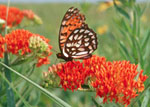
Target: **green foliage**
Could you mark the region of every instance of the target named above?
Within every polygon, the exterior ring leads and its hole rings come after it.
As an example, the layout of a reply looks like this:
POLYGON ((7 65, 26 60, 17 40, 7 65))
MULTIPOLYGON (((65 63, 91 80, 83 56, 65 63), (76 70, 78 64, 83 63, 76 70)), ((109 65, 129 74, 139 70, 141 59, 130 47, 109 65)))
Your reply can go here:
MULTIPOLYGON (((150 68, 150 61, 149 63, 150 57, 150 51, 149 44, 150 31, 148 27, 149 25, 149 21, 144 25, 141 21, 141 17, 145 14, 147 15, 149 11, 147 13, 143 13, 146 11, 145 4, 138 4, 133 0, 120 0, 123 5, 114 4, 116 10, 111 9, 102 13, 97 13, 97 5, 95 4, 88 3, 62 4, 57 3, 55 4, 13 4, 11 5, 19 7, 22 9, 31 9, 43 19, 43 25, 29 26, 24 26, 22 25, 18 27, 27 29, 33 32, 41 34, 47 37, 51 40, 50 44, 52 44, 54 49, 58 51, 58 36, 59 28, 62 18, 68 7, 72 6, 80 8, 85 14, 88 23, 91 28, 94 28, 95 32, 97 27, 104 24, 108 24, 109 28, 109 32, 104 35, 98 37, 99 41, 99 47, 98 51, 100 55, 105 56, 109 60, 130 60, 131 63, 140 64, 141 69, 144 69, 144 74, 149 74, 150 68)), ((0 106, 6 106, 6 104, 1 100, 8 101, 11 107, 15 106, 14 103, 19 106, 56 106, 56 102, 60 106, 69 106, 68 104, 75 106, 102 106, 106 107, 110 106, 121 106, 114 103, 102 104, 98 104, 103 100, 96 100, 92 97, 95 96, 92 92, 87 93, 77 92, 73 93, 69 91, 65 92, 63 90, 51 89, 48 91, 41 87, 40 85, 43 81, 42 82, 41 72, 47 70, 47 66, 40 69, 34 69, 35 65, 34 63, 29 63, 33 57, 28 59, 21 58, 17 59, 10 63, 15 70, 8 68, 12 71, 7 72, 6 77, 1 72, 0 74, 3 79, 0 79, 0 106), (6 95, 5 90, 8 89, 12 89, 8 91, 8 95, 9 99, 6 99, 6 95), (7 85, 5 89, 3 84, 5 81, 7 85), (18 97, 13 98, 13 92, 18 97), (32 86, 36 87, 36 89, 33 89, 32 86), (15 66, 17 65, 22 65, 19 67, 15 66), (45 96, 49 96, 48 100, 45 96), (23 81, 24 78, 27 82, 23 81), (62 98, 65 102, 61 101, 62 98), (59 98, 55 96, 55 95, 59 96, 59 98), (56 94, 54 95, 52 93, 52 92, 56 94), (32 82, 30 78, 32 78, 32 82), (11 80, 8 79, 11 78, 11 80)), ((136 98, 130 106, 137 106, 147 107, 150 105, 148 102, 150 101, 149 94, 150 96, 149 89, 149 80, 146 85, 147 89, 136 98)), ((54 51, 51 57, 51 64, 56 63, 56 56, 54 51)), ((3 63, 1 63, 6 67, 3 63)))

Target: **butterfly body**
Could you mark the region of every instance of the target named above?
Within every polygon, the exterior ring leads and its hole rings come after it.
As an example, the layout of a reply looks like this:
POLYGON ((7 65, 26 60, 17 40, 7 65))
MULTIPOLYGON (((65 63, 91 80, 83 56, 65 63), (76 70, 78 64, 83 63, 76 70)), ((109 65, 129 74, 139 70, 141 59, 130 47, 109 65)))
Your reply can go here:
POLYGON ((76 8, 71 7, 66 13, 62 21, 61 28, 60 26, 59 41, 59 46, 61 51, 62 52, 57 54, 57 57, 65 60, 66 61, 72 61, 74 59, 85 59, 91 57, 92 52, 97 49, 97 40, 96 33, 91 29, 88 26, 84 21, 85 19, 84 15, 80 14, 78 9, 76 8))

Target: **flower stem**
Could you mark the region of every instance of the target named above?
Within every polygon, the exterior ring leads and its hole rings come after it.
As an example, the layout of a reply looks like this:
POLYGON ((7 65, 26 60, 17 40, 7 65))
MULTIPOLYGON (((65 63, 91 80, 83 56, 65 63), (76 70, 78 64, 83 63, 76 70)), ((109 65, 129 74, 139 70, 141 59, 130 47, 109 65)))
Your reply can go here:
MULTIPOLYGON (((7 95, 6 93, 7 97, 7 107, 15 107, 14 93, 13 92, 12 87, 11 89, 9 85, 6 81, 5 86, 6 84, 6 91, 7 95)), ((6 68, 4 69, 5 73, 5 76, 10 83, 11 83, 11 77, 10 70, 6 68)), ((8 55, 6 52, 4 55, 4 62, 7 66, 8 64, 8 55)))
MULTIPOLYGON (((15 103, 13 90, 12 89, 7 82, 5 83, 6 89, 7 103, 7 107, 15 107, 15 103)), ((10 0, 8 0, 7 5, 6 21, 5 24, 5 36, 7 33, 7 24, 8 14, 10 2, 10 0)), ((8 81, 11 83, 11 77, 10 70, 6 68, 3 70, 5 71, 5 75, 8 81)), ((8 67, 9 65, 8 56, 7 52, 5 52, 4 57, 4 62, 8 67)), ((6 50, 6 46, 5 44, 5 48, 6 50)))

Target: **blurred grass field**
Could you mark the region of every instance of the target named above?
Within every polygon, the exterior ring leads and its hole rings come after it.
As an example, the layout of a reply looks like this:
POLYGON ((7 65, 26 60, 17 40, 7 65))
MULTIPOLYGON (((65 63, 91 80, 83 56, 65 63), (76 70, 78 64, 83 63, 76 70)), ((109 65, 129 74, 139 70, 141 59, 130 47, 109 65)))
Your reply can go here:
MULTIPOLYGON (((29 9, 33 10, 36 14, 40 16, 43 21, 43 24, 38 26, 32 26, 24 28, 27 29, 34 33, 37 33, 45 36, 50 39, 51 42, 50 43, 56 51, 60 52, 58 45, 58 38, 60 25, 63 17, 68 8, 73 7, 71 6, 79 8, 82 14, 83 13, 84 14, 86 18, 86 22, 89 26, 91 28, 96 32, 98 27, 101 26, 105 25, 108 26, 108 30, 104 35, 100 35, 97 33, 98 38, 99 42, 98 48, 95 54, 99 54, 101 56, 105 56, 108 60, 112 61, 113 60, 121 60, 122 58, 119 53, 120 53, 118 49, 118 45, 115 40, 114 35, 117 31, 117 27, 116 29, 114 23, 114 19, 117 18, 117 14, 119 13, 115 13, 115 9, 111 7, 105 11, 104 12, 100 12, 98 11, 99 3, 95 4, 88 4, 89 6, 87 11, 83 11, 82 8, 82 4, 80 3, 72 3, 74 4, 68 3, 51 3, 33 4, 25 3, 23 4, 11 4, 11 6, 15 6, 21 9, 29 9)), ((150 19, 150 11, 148 11, 150 8, 148 5, 146 9, 145 16, 147 20, 150 19)), ((51 58, 52 59, 52 63, 54 63, 56 59, 56 55, 55 57, 56 52, 53 52, 53 54, 51 58)), ((143 23, 143 26, 146 27, 150 24, 148 23, 143 23)), ((143 3, 142 6, 144 7, 146 4, 143 3)))
MULTIPOLYGON (((40 16, 43 22, 43 24, 42 25, 32 26, 24 28, 34 33, 37 33, 46 37, 50 39, 50 43, 56 51, 60 52, 58 44, 59 29, 63 17, 68 8, 72 6, 76 7, 82 11, 80 12, 84 14, 86 18, 86 23, 90 26, 88 27, 92 28, 96 33, 99 26, 107 25, 108 26, 108 30, 105 34, 101 35, 98 34, 98 49, 93 53, 101 56, 105 56, 108 60, 112 61, 113 60, 123 60, 123 56, 122 58, 119 51, 119 46, 116 41, 114 33, 118 33, 115 25, 114 24, 114 19, 117 18, 118 13, 116 13, 114 8, 112 8, 112 7, 107 10, 103 12, 99 12, 98 9, 99 3, 95 4, 89 4, 88 3, 89 7, 87 11, 83 11, 82 8, 82 4, 78 3, 68 4, 64 3, 44 3, 40 4, 26 3, 23 4, 11 3, 11 6, 13 6, 17 7, 21 9, 30 9, 35 12, 38 16, 40 16)), ((76 92, 72 93, 71 91, 64 92, 63 90, 57 89, 50 89, 51 93, 52 92, 68 103, 74 106, 74 107, 79 106, 83 107, 84 106, 88 107, 94 105, 91 101, 92 96, 96 96, 93 93, 89 92, 86 93, 82 92, 76 92)), ((43 96, 39 99, 40 103, 37 105, 43 107, 41 106, 47 107, 54 106, 47 97, 43 96)), ((142 26, 147 28, 150 24, 149 20, 150 18, 150 11, 148 11, 150 7, 149 5, 144 14, 147 20, 145 23, 143 20, 142 26)), ((47 67, 43 67, 38 71, 40 72, 35 73, 36 75, 34 78, 35 81, 38 82, 41 80, 39 77, 37 81, 37 76, 38 76, 41 71, 47 70, 47 67)), ((56 53, 54 50, 53 53, 51 57, 51 64, 56 63, 56 53)), ((40 95, 40 94, 36 89, 34 90, 33 91, 31 87, 32 92, 31 95, 33 99, 37 96, 34 95, 40 95)), ((31 100, 34 106, 34 104, 36 104, 37 103, 31 100)), ((146 4, 142 4, 143 8, 146 4)), ((121 36, 117 38, 122 38, 121 36)), ((143 28, 143 32, 144 34, 144 30, 143 28)), ((58 64, 59 60, 57 60, 58 64)))

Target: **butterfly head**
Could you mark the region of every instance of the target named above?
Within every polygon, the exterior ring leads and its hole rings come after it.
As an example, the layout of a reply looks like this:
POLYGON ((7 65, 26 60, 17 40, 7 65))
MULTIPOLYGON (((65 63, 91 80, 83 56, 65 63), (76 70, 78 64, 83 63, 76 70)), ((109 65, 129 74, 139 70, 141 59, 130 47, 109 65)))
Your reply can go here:
POLYGON ((62 54, 60 53, 58 53, 56 54, 57 58, 62 58, 62 54))
POLYGON ((74 60, 70 57, 68 58, 63 55, 64 54, 58 53, 56 54, 57 58, 64 59, 66 61, 71 61, 74 60))

